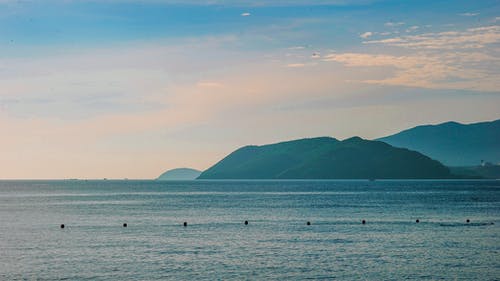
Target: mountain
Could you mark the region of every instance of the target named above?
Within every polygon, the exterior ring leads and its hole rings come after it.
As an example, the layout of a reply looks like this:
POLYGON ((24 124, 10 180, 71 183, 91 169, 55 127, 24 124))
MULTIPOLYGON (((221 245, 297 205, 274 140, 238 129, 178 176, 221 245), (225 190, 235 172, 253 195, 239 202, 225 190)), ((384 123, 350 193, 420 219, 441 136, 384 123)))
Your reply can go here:
POLYGON ((378 139, 391 145, 398 147, 402 147, 417 151, 439 161, 448 166, 475 166, 480 164, 483 159, 485 162, 500 163, 500 120, 495 121, 476 123, 467 125, 454 122, 449 122, 437 125, 428 125, 415 127, 390 136, 378 139))
POLYGON ((449 169, 437 161, 433 160, 428 157, 417 152, 391 146, 383 142, 366 140, 356 137, 341 141, 327 137, 303 139, 260 146, 245 146, 235 151, 201 174, 198 179, 373 179, 413 179, 420 178, 424 179, 445 178, 451 177, 449 169))
POLYGON ((193 180, 197 178, 201 173, 201 171, 189 168, 178 168, 176 169, 168 170, 158 177, 157 180, 193 180))

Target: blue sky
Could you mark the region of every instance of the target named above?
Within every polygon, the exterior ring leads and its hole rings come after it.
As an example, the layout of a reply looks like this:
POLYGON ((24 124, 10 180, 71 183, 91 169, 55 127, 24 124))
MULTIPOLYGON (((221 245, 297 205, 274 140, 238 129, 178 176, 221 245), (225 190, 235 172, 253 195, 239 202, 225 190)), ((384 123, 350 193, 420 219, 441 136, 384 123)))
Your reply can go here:
MULTIPOLYGON (((243 36, 252 29, 263 28, 274 25, 285 25, 293 21, 303 20, 302 24, 297 24, 293 31, 300 31, 309 33, 309 44, 349 47, 358 42, 351 35, 370 29, 383 29, 386 22, 405 22, 406 26, 434 24, 433 31, 447 29, 442 26, 450 23, 457 27, 481 26, 498 16, 499 1, 317 1, 319 5, 307 5, 308 1, 293 1, 288 5, 283 1, 276 1, 278 5, 273 5, 274 1, 262 1, 266 4, 247 5, 248 1, 56 1, 31 1, 1 1, 0 32, 3 47, 10 48, 29 46, 95 46, 141 40, 151 40, 234 34, 243 36), (242 18, 241 13, 250 12, 250 17, 242 18), (462 16, 469 13, 477 16, 462 16), (202 4, 206 2, 215 4, 202 4)), ((263 48, 282 47, 300 40, 292 37, 270 46, 259 46, 263 48)))
POLYGON ((0 127, 4 132, 0 145, 0 178, 122 177, 151 178, 169 168, 184 166, 205 169, 240 145, 266 143, 295 138, 329 135, 340 139, 356 135, 367 138, 376 138, 416 125, 454 120, 466 123, 500 118, 499 68, 500 62, 500 3, 496 1, 351 1, 345 0, 293 1, 196 1, 148 0, 144 1, 0 0, 0 127))

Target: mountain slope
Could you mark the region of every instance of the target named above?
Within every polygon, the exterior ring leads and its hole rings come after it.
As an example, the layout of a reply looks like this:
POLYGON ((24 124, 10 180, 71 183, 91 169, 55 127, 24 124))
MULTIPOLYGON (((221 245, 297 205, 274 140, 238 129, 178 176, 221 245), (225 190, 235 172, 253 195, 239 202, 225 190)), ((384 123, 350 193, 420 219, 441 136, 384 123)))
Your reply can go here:
POLYGON ((201 173, 201 171, 189 168, 178 168, 176 169, 168 170, 158 177, 157 180, 193 180, 197 178, 201 173))
POLYGON ((201 174, 199 179, 365 179, 376 178, 380 179, 443 178, 450 178, 451 176, 448 169, 438 162, 417 152, 393 147, 383 142, 364 140, 358 137, 351 138, 343 141, 339 141, 333 138, 324 137, 320 138, 305 139, 260 146, 246 146, 235 151, 201 174))
POLYGON ((449 122, 437 125, 428 125, 415 127, 387 137, 376 139, 397 147, 403 147, 420 152, 449 166, 470 166, 480 164, 481 160, 496 163, 500 163, 500 120, 477 123, 467 125, 454 122, 449 122))

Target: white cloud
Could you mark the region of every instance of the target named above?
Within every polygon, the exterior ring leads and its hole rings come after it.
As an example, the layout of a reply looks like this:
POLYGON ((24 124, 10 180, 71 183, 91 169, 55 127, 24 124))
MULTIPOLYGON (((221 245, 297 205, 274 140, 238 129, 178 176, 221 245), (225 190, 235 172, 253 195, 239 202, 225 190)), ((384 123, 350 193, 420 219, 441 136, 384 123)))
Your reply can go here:
POLYGON ((471 17, 479 15, 479 13, 467 12, 465 13, 461 13, 458 15, 462 16, 471 17))
MULTIPOLYGON (((500 87, 500 82, 496 78, 500 74, 494 69, 486 69, 476 66, 482 62, 489 61, 496 58, 489 57, 479 53, 471 53, 437 54, 421 53, 414 55, 400 56, 377 54, 355 53, 343 53, 341 54, 334 54, 326 56, 325 61, 335 61, 351 67, 390 67, 396 69, 392 71, 386 71, 388 77, 383 79, 371 79, 363 80, 363 82, 372 84, 391 85, 414 87, 437 89, 455 89, 497 92, 500 87)), ((496 62, 497 67, 500 66, 498 58, 496 62)))
POLYGON ((457 49, 473 49, 482 48, 486 45, 500 42, 500 26, 493 25, 495 26, 489 26, 473 28, 470 28, 463 31, 451 31, 435 33, 426 33, 415 35, 398 37, 380 40, 365 41, 364 43, 371 44, 382 44, 391 46, 418 49, 446 49, 450 50, 457 49))
POLYGON ((407 33, 412 32, 413 32, 419 29, 419 26, 412 26, 407 29, 406 30, 407 33))
POLYGON ((381 67, 385 69, 386 78, 378 79, 366 79, 362 82, 374 84, 393 85, 439 89, 452 89, 471 90, 491 92, 498 92, 500 88, 500 60, 496 46, 500 41, 500 26, 485 26, 458 31, 450 31, 435 33, 427 33, 390 38, 380 40, 364 41, 368 46, 373 45, 389 46, 399 48, 400 55, 373 53, 343 53, 326 55, 324 60, 338 62, 350 67, 381 67))
POLYGON ((373 35, 373 33, 371 32, 364 32, 366 33, 362 33, 360 36, 361 38, 366 39, 373 35))
POLYGON ((386 21, 385 26, 392 27, 401 26, 405 24, 404 22, 387 22, 386 21))
POLYGON ((247 12, 245 12, 241 14, 241 16, 246 17, 251 15, 251 13, 247 12))

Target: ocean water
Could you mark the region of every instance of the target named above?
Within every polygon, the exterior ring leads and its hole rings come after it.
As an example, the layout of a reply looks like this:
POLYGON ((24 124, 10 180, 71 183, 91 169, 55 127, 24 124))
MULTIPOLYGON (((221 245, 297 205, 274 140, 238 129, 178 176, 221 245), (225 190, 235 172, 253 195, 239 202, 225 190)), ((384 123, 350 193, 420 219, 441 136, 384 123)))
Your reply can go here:
POLYGON ((223 280, 289 280, 320 279, 362 280, 500 280, 500 181, 199 181, 171 182, 139 181, 109 181, 0 181, 0 280, 223 280), (181 226, 186 220, 188 227, 181 226))

